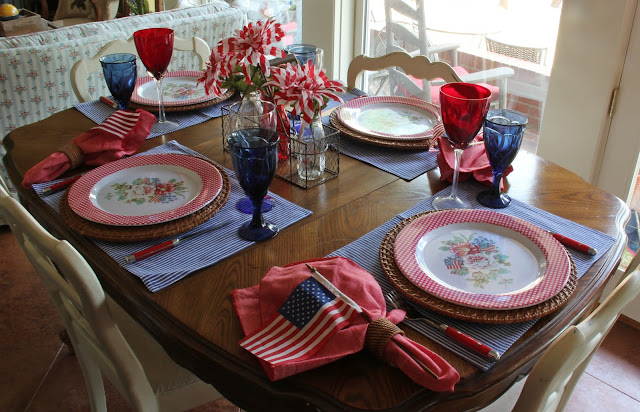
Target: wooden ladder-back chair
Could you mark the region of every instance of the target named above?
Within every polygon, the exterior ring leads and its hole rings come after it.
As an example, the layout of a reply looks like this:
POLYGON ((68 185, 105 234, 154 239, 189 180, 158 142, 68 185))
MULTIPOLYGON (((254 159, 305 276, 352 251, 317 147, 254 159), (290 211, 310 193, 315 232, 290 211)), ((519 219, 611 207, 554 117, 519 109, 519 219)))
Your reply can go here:
MULTIPOLYGON (((351 62, 348 69, 347 80, 347 87, 349 90, 356 87, 358 75, 364 71, 379 71, 384 69, 388 69, 393 73, 397 72, 396 67, 400 67, 405 74, 418 78, 430 80, 438 78, 442 79, 445 83, 456 82, 461 82, 462 80, 449 64, 442 62, 431 62, 426 56, 420 55, 413 57, 403 51, 396 51, 380 57, 369 57, 362 55, 355 57, 351 62)), ((396 87, 401 87, 412 90, 412 87, 416 87, 410 79, 405 77, 400 77, 396 79, 396 87)))
POLYGON ((553 342, 536 363, 524 383, 519 382, 494 403, 481 411, 486 412, 502 412, 512 410, 516 412, 538 412, 563 411, 578 381, 597 350, 624 308, 628 304, 640 293, 640 270, 636 265, 631 273, 627 275, 607 298, 584 320, 577 325, 569 327, 553 342), (522 391, 513 407, 515 398, 520 387, 522 391))
POLYGON ((154 339, 105 294, 92 268, 70 243, 53 238, 29 213, 24 207, 0 188, 0 217, 6 220, 28 258, 38 274, 61 317, 72 343, 83 373, 89 396, 92 411, 107 411, 102 372, 115 385, 135 411, 179 411, 195 407, 214 400, 220 396, 213 386, 205 383, 170 359, 159 343, 154 339))
MULTIPOLYGON (((78 99, 82 102, 94 100, 91 96, 88 90, 88 78, 91 73, 102 71, 100 60, 101 57, 109 54, 120 53, 129 53, 137 56, 137 51, 134 43, 133 36, 128 40, 114 40, 105 45, 96 55, 89 59, 77 61, 73 66, 70 73, 72 87, 78 99)), ((174 37, 174 50, 185 51, 192 51, 200 57, 200 66, 199 70, 203 70, 210 57, 210 48, 204 40, 198 37, 188 38, 187 39, 174 37)), ((143 66, 138 67, 143 69, 143 66)))
MULTIPOLYGON (((406 51, 413 56, 420 55, 427 56, 432 63, 440 60, 440 53, 450 52, 453 69, 463 82, 480 84, 490 89, 493 95, 492 104, 505 109, 507 105, 507 78, 514 76, 514 69, 507 67, 494 68, 471 73, 463 67, 458 65, 457 52, 458 44, 433 45, 427 38, 426 15, 424 0, 415 0, 415 8, 404 0, 385 0, 385 17, 384 40, 385 48, 378 53, 385 55, 395 51, 406 51), (487 84, 495 81, 497 85, 487 84), (403 22, 393 20, 398 19, 403 22)), ((396 71, 390 73, 390 80, 393 89, 394 82, 401 83, 406 91, 406 94, 421 98, 428 102, 439 103, 439 87, 444 83, 438 80, 431 82, 415 76, 407 77, 412 80, 416 87, 406 86, 407 82, 402 80, 401 72, 396 71)))

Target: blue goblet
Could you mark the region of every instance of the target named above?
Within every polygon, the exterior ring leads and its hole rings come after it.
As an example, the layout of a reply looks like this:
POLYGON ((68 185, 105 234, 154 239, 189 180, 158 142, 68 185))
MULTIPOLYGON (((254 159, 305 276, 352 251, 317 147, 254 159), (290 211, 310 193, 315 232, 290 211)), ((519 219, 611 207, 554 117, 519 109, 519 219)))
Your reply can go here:
POLYGON ((310 61, 313 66, 317 69, 316 73, 323 68, 323 50, 313 45, 305 44, 301 44, 299 45, 293 45, 287 49, 287 52, 294 55, 298 64, 303 65, 310 61))
POLYGON ((136 56, 132 54, 122 53, 105 55, 99 59, 102 66, 104 75, 108 88, 120 109, 126 110, 135 87, 137 76, 136 56))
POLYGON ((492 208, 505 208, 510 204, 511 200, 508 195, 501 193, 500 187, 504 171, 508 168, 515 158, 521 145, 524 131, 528 120, 526 115, 516 111, 507 109, 496 109, 494 110, 489 110, 486 117, 484 127, 484 142, 487 154, 492 168, 493 176, 493 183, 491 189, 478 194, 477 199, 482 205, 492 208))
POLYGON ((267 240, 275 236, 279 230, 278 225, 264 221, 262 210, 262 204, 276 172, 278 161, 278 144, 279 136, 276 130, 276 109, 274 104, 267 102, 263 102, 263 113, 256 115, 247 115, 241 113, 230 111, 230 133, 227 138, 231 154, 234 169, 240 185, 251 202, 253 211, 251 220, 240 226, 239 235, 246 240, 255 241, 267 240))

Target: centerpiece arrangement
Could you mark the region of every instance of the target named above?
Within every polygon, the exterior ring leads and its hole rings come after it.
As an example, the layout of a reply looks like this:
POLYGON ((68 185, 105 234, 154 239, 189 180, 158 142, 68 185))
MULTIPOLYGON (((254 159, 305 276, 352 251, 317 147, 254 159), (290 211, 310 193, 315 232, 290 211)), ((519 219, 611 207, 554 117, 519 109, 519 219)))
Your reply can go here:
MULTIPOLYGON (((322 110, 330 100, 343 102, 338 93, 346 91, 341 83, 327 79, 325 71, 309 62, 303 65, 287 63, 283 66, 271 66, 270 59, 287 57, 287 53, 276 46, 284 36, 281 25, 270 18, 265 22, 252 22, 236 32, 235 36, 220 41, 212 51, 209 62, 199 81, 203 83, 207 93, 222 93, 225 88, 239 91, 243 105, 251 105, 257 114, 262 110, 262 100, 277 104, 277 128, 280 138, 278 157, 279 164, 276 174, 304 188, 311 187, 337 175, 338 171, 339 132, 322 124, 322 110)), ((228 117, 223 118, 223 140, 228 136, 228 117)))

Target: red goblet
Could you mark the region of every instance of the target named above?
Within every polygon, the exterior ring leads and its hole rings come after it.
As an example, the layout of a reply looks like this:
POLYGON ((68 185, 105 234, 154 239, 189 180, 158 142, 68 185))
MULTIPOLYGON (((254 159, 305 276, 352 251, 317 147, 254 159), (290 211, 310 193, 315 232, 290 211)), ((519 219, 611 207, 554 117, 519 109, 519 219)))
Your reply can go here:
POLYGON ((448 209, 459 209, 470 208, 470 204, 466 201, 457 196, 457 187, 460 162, 463 151, 475 137, 482 126, 490 104, 491 96, 490 90, 482 86, 468 83, 449 83, 440 88, 440 100, 442 119, 446 134, 445 136, 454 149, 455 158, 453 179, 451 193, 447 196, 437 196, 432 203, 433 208, 437 210, 448 209))
POLYGON ((163 101, 162 86, 162 82, 172 57, 174 40, 174 30, 166 28, 151 28, 141 30, 134 32, 134 42, 139 56, 146 68, 149 75, 153 77, 156 85, 158 97, 158 118, 153 131, 168 131, 178 127, 178 123, 166 119, 163 101))

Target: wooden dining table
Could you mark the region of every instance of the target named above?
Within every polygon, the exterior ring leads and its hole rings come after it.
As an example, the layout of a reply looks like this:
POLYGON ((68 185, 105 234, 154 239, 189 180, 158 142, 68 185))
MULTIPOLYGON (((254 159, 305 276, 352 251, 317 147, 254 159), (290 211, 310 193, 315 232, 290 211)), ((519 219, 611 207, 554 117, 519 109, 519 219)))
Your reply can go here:
MULTIPOLYGON (((434 342, 410 329, 405 330, 408 337, 422 344, 447 360, 462 376, 454 392, 433 392, 414 383, 399 370, 362 351, 327 365, 274 382, 270 381, 256 359, 237 344, 243 335, 230 295, 236 289, 257 285, 271 267, 325 256, 358 238, 449 185, 440 181, 438 168, 408 182, 370 165, 343 155, 339 157, 339 176, 315 187, 302 189, 277 176, 270 188, 273 192, 313 212, 310 216, 284 229, 272 240, 255 244, 156 293, 149 292, 141 281, 112 259, 91 240, 75 232, 32 190, 22 188, 19 184, 28 169, 79 134, 96 125, 76 109, 67 109, 41 121, 13 130, 3 140, 8 153, 3 160, 12 182, 16 184, 21 201, 36 218, 57 237, 68 240, 90 262, 106 292, 157 339, 175 361, 213 385, 234 404, 247 411, 361 411, 474 410, 489 404, 507 390, 518 378, 527 373, 551 342, 567 327, 578 322, 592 311, 620 261, 626 242, 624 227, 630 211, 620 199, 588 183, 575 174, 533 154, 521 151, 514 163, 514 170, 506 180, 506 192, 515 199, 615 237, 615 243, 579 280, 576 290, 564 306, 536 322, 487 372, 481 370, 434 342)), ((143 142, 139 153, 173 139, 231 169, 231 157, 223 150, 219 118, 143 142)))

